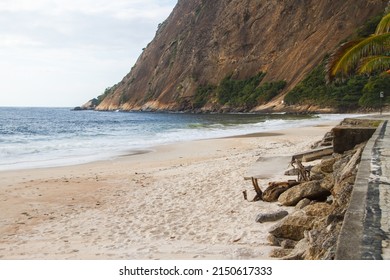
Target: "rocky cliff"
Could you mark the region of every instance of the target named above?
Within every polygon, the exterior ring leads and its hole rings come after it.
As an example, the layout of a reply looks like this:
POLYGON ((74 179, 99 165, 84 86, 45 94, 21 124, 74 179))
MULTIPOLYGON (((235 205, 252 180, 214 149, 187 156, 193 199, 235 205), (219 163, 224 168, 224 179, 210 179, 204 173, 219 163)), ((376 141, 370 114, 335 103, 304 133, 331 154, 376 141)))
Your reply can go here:
MULTIPOLYGON (((245 79, 260 72, 267 73, 261 83, 279 80, 287 81, 287 85, 279 97, 257 109, 274 108, 282 110, 281 96, 295 85, 334 48, 369 18, 382 12, 386 5, 387 0, 225 0, 221 1, 209 0, 179 0, 171 15, 159 26, 154 39, 146 47, 129 73, 105 95, 97 110, 192 110, 196 89, 203 85, 216 85, 228 75, 235 79, 245 79)), ((219 105, 211 98, 204 106, 204 109, 217 110, 219 105)))

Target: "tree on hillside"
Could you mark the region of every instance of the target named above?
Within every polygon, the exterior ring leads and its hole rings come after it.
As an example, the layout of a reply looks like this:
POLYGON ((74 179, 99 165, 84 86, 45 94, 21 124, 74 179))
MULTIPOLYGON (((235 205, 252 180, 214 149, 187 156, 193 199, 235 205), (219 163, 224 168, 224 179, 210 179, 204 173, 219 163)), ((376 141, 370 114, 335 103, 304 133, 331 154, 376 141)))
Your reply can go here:
POLYGON ((366 38, 354 41, 343 44, 331 57, 327 66, 327 77, 328 81, 332 81, 339 76, 344 77, 356 72, 360 74, 366 73, 369 74, 378 71, 385 71, 390 69, 390 14, 389 12, 383 17, 378 25, 374 34, 366 38))

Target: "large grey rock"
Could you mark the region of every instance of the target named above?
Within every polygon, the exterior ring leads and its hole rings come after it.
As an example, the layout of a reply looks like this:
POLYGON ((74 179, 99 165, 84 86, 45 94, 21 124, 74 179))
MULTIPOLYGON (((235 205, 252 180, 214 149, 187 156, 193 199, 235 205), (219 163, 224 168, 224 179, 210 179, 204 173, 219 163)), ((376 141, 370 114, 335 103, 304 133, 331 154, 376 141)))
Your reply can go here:
POLYGON ((280 246, 285 249, 295 249, 293 248, 297 245, 297 241, 296 241, 289 239, 285 239, 281 241, 280 246))
POLYGON ((307 198, 313 200, 326 200, 326 197, 330 194, 329 190, 321 187, 321 181, 309 181, 293 187, 289 189, 280 195, 278 199, 279 203, 286 206, 295 206, 298 202, 304 198, 307 198))
POLYGON ((309 216, 322 217, 329 215, 332 209, 332 206, 327 203, 323 202, 318 202, 320 203, 315 203, 307 206, 302 210, 306 213, 305 214, 309 216))
POLYGON ((322 160, 322 161, 319 166, 322 173, 332 173, 333 171, 333 166, 337 159, 338 158, 333 157, 333 158, 322 160))
POLYGON ((335 181, 333 174, 328 174, 322 179, 321 183, 321 187, 330 191, 332 191, 333 187, 334 187, 335 181))
POLYGON ((287 256, 291 254, 292 250, 293 249, 276 248, 270 252, 270 257, 274 258, 283 259, 287 256))
POLYGON ((282 241, 285 239, 277 238, 273 235, 271 234, 270 233, 267 237, 267 241, 268 241, 270 245, 275 246, 280 246, 282 241))
POLYGON ((256 218, 256 222, 262 223, 267 222, 275 221, 279 220, 283 218, 289 214, 287 211, 283 210, 280 210, 275 212, 258 214, 256 218))
POLYGON ((307 253, 307 251, 309 247, 308 241, 305 235, 305 238, 304 238, 297 242, 297 243, 289 254, 281 259, 286 260, 304 260, 307 253))
POLYGON ((293 215, 289 215, 284 218, 270 229, 269 233, 273 235, 277 238, 291 239, 297 241, 301 240, 304 236, 304 232, 312 228, 315 217, 311 216, 308 216, 303 213, 295 214, 293 215))
POLYGON ((310 201, 312 200, 305 198, 301 200, 296 204, 295 209, 296 210, 300 210, 307 206, 312 202, 310 201))

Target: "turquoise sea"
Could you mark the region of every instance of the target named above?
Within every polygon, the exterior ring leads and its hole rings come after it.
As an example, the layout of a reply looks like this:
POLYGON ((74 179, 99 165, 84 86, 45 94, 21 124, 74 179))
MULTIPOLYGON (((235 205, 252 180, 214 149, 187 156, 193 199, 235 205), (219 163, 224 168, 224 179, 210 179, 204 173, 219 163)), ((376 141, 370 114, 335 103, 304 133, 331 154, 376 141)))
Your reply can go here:
POLYGON ((183 141, 212 138, 271 131, 281 129, 314 125, 324 122, 344 119, 345 115, 300 115, 278 114, 198 114, 176 113, 128 112, 73 111, 69 108, 38 108, 0 107, 0 170, 7 170, 56 166, 84 163, 96 160, 114 158, 122 155, 134 153, 140 150, 151 149, 155 146, 183 141))

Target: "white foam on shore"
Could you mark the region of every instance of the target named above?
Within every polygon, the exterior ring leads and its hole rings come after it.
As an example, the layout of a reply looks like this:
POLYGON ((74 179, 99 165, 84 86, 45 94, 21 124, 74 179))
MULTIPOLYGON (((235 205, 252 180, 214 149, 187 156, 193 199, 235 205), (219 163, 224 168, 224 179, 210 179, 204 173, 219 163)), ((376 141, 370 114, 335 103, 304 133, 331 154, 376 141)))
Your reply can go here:
POLYGON ((186 141, 217 138, 256 133, 267 132, 291 128, 295 128, 318 125, 323 123, 342 120, 347 117, 355 117, 359 115, 341 114, 325 114, 307 119, 271 119, 256 123, 229 125, 218 124, 193 126, 188 128, 174 128, 166 131, 162 131, 155 133, 146 133, 142 135, 134 135, 134 132, 124 130, 116 135, 108 135, 102 134, 89 137, 60 138, 48 141, 44 139, 30 142, 26 145, 22 145, 15 140, 14 144, 0 146, 0 171, 74 165, 86 163, 101 160, 113 159, 119 156, 132 154, 144 149, 149 149, 156 146, 186 141))

